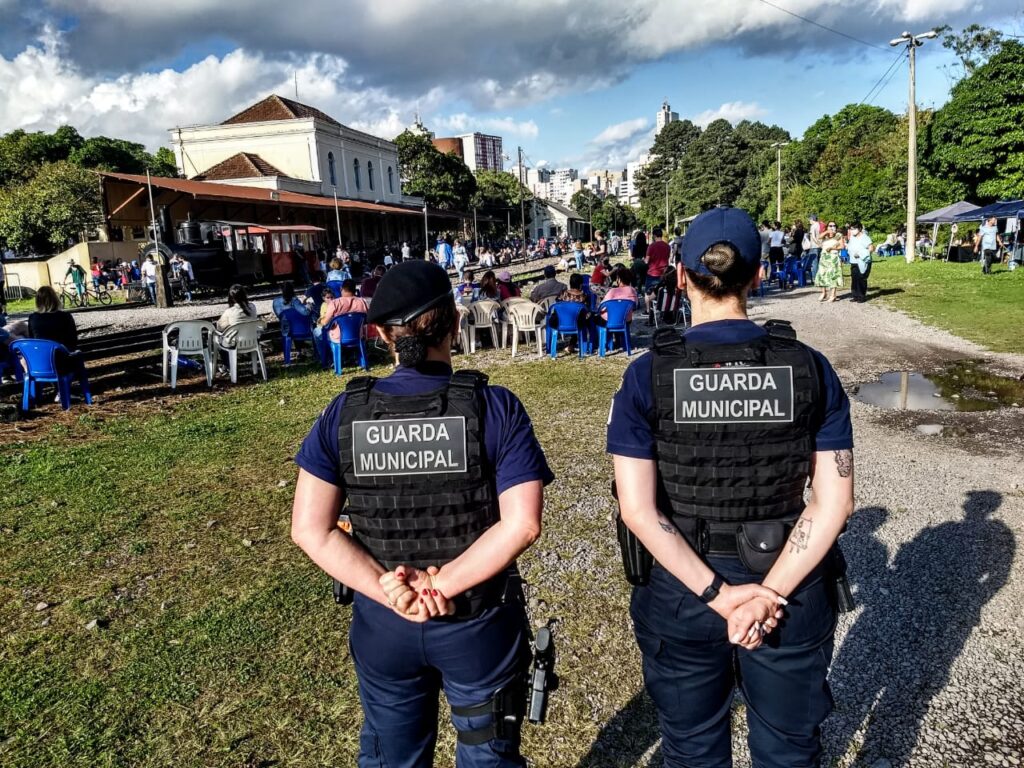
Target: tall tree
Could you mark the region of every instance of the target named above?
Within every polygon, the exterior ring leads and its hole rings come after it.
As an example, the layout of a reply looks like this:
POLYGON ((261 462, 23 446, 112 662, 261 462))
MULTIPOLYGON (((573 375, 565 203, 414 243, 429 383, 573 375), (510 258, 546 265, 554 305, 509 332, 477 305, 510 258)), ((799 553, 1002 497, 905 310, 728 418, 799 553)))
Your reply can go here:
POLYGON ((582 216, 587 221, 592 221, 594 231, 601 230, 607 234, 612 231, 621 232, 630 231, 638 226, 639 220, 634 209, 630 206, 624 204, 613 196, 600 197, 587 187, 574 193, 570 201, 570 207, 582 216))
POLYGON ((407 130, 394 139, 397 145, 404 193, 424 197, 429 205, 448 210, 465 210, 470 207, 472 197, 477 187, 476 180, 464 162, 452 153, 444 154, 437 150, 427 136, 407 130))
MULTIPOLYGON (((521 202, 528 203, 533 197, 529 190, 524 187, 514 175, 503 171, 483 170, 476 172, 476 190, 470 201, 471 206, 488 215, 501 220, 501 225, 489 228, 492 230, 503 231, 509 222, 514 229, 520 227, 521 202)), ((529 206, 525 206, 528 213, 529 206)))
POLYGON ((688 120, 670 122, 657 134, 650 152, 650 160, 640 173, 635 181, 640 200, 642 219, 649 221, 657 221, 659 215, 664 218, 665 185, 673 173, 680 165, 684 156, 690 147, 701 136, 701 129, 688 120))
POLYGON ((67 241, 95 225, 99 217, 99 188, 96 175, 66 160, 44 164, 30 181, 0 191, 0 239, 15 250, 21 252, 48 253, 60 250, 67 241))
POLYGON ((30 180, 42 164, 66 159, 83 144, 84 140, 72 126, 62 126, 53 133, 37 132, 29 133, 19 129, 0 136, 0 188, 30 180))
POLYGON ((1003 42, 999 51, 953 88, 950 100, 939 110, 925 134, 930 166, 936 173, 961 182, 969 194, 977 197, 979 202, 1024 197, 1024 55, 1024 45, 1012 40, 1003 42))
POLYGON ((936 29, 942 36, 942 45, 947 49, 952 50, 960 62, 966 75, 970 76, 986 61, 1000 50, 1005 38, 1002 32, 975 23, 966 27, 959 32, 954 31, 947 24, 936 29))
MULTIPOLYGON (((675 215, 688 216, 696 214, 718 205, 731 205, 735 203, 742 189, 745 176, 743 146, 729 120, 719 119, 709 124, 700 136, 688 148, 670 181, 669 210, 670 226, 675 215)), ((663 203, 658 221, 664 221, 665 212, 663 203)))

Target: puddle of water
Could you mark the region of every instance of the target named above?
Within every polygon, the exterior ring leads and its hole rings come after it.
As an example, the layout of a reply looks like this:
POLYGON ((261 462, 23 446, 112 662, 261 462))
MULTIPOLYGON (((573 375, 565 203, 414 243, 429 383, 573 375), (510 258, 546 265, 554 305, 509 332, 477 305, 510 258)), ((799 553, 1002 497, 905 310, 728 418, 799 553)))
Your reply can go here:
POLYGON ((976 412, 1024 405, 1024 381, 995 375, 980 368, 977 361, 962 361, 940 372, 926 375, 918 372, 889 372, 882 375, 879 381, 861 385, 854 394, 856 400, 887 409, 976 412))

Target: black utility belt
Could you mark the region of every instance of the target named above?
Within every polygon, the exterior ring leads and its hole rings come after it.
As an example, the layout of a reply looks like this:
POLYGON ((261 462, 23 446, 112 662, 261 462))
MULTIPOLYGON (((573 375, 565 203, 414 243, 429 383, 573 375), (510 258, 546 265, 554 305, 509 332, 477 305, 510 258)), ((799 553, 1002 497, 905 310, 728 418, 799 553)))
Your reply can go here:
POLYGON ((793 528, 797 515, 783 519, 735 522, 712 521, 700 518, 687 518, 673 517, 672 522, 696 552, 702 556, 723 556, 738 557, 749 570, 758 574, 767 574, 780 555, 793 528))
POLYGON ((454 605, 454 614, 448 617, 440 617, 440 620, 461 621, 475 618, 490 609, 514 600, 523 602, 521 580, 517 568, 501 572, 487 581, 474 587, 455 597, 452 601, 454 605))

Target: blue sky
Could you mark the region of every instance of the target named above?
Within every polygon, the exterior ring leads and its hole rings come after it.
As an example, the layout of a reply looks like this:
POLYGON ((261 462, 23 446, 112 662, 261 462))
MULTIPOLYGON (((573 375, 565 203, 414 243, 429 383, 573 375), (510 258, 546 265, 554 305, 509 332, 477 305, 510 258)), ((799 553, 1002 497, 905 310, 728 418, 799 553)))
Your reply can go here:
MULTIPOLYGON (((169 142, 167 130, 177 125, 217 122, 271 92, 292 96, 297 74, 300 100, 318 107, 345 123, 390 138, 410 124, 417 111, 440 136, 476 130, 503 135, 508 155, 521 143, 531 162, 582 168, 618 168, 650 146, 655 115, 664 97, 681 116, 703 123, 718 116, 780 124, 796 136, 821 116, 862 100, 898 55, 886 43, 906 28, 919 33, 944 22, 958 28, 975 21, 1019 33, 1023 0, 743 0, 516 0, 308 0, 289 4, 274 0, 244 0, 240 5, 214 0, 142 4, 134 0, 0 0, 0 130, 48 130, 69 122, 86 135, 103 134, 133 138, 152 148, 169 142), (876 49, 834 34, 784 12, 779 7, 882 48, 876 49)), ((919 50, 919 104, 938 107, 947 99, 955 60, 936 40, 919 50)), ((907 71, 903 61, 888 84, 871 102, 901 112, 906 109, 907 71)))

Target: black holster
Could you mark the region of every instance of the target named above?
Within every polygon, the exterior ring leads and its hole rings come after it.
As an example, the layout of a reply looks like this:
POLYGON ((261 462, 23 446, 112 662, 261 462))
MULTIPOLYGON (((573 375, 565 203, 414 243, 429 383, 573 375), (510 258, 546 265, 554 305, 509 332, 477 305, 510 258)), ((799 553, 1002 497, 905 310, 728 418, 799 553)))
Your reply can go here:
POLYGON ((846 613, 855 609, 856 605, 847 576, 847 563, 837 540, 826 557, 826 575, 831 587, 831 593, 835 610, 839 613, 846 613))
MULTIPOLYGON (((622 521, 620 512, 616 511, 615 516, 616 531, 626 578, 629 583, 635 586, 646 586, 649 582, 653 561, 653 557, 640 540, 622 521)), ((617 501, 617 489, 614 480, 611 486, 612 497, 617 501)))

